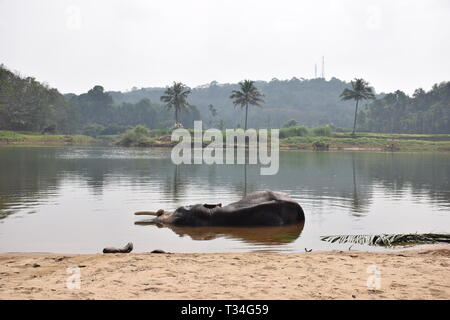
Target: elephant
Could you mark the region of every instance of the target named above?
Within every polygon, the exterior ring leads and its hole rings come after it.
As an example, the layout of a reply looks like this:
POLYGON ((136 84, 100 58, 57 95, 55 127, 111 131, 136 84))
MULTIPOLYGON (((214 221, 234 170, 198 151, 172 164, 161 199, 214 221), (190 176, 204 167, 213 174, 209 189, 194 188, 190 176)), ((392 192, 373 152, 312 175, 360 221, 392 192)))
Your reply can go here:
POLYGON ((155 212, 151 211, 142 211, 134 213, 137 215, 152 215, 157 216, 148 223, 160 225, 192 226, 280 226, 293 224, 304 222, 305 216, 302 207, 287 194, 268 190, 254 193, 245 197, 238 201, 225 206, 221 204, 199 204, 188 206, 182 206, 173 211, 168 211, 161 209, 155 212))

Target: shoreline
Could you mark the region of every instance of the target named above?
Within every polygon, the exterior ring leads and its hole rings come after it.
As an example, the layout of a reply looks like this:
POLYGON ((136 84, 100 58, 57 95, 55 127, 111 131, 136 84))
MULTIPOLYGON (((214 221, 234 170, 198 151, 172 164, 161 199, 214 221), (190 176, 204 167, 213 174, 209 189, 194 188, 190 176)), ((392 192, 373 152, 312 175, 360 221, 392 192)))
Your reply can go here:
MULTIPOLYGON (((356 151, 379 152, 399 153, 404 152, 431 152, 446 153, 450 152, 450 142, 438 147, 424 147, 417 145, 415 146, 401 147, 395 150, 390 150, 378 145, 348 145, 344 144, 338 145, 330 145, 327 150, 315 150, 312 145, 298 144, 298 145, 286 143, 280 140, 280 151, 315 151, 319 152, 336 151, 356 151)), ((99 146, 117 148, 136 148, 145 150, 146 149, 171 149, 175 144, 167 143, 159 143, 145 147, 126 147, 113 144, 111 142, 103 140, 94 140, 79 142, 67 142, 51 140, 49 141, 8 141, 0 140, 0 147, 9 146, 35 147, 42 146, 54 147, 65 146, 75 147, 86 146, 99 146)))
MULTIPOLYGON (((376 133, 360 132, 354 137, 347 133, 335 132, 330 135, 324 136, 309 135, 301 136, 289 136, 281 138, 279 142, 280 150, 302 150, 325 151, 365 151, 388 152, 450 152, 450 134, 408 134, 386 133, 376 133)), ((158 129, 151 130, 146 145, 141 145, 134 146, 132 142, 129 146, 120 146, 117 142, 121 135, 100 135, 95 138, 88 136, 76 134, 45 134, 0 130, 0 146, 12 146, 16 145, 25 146, 82 146, 131 147, 147 149, 150 148, 170 148, 177 144, 177 142, 172 142, 169 134, 158 129)), ((203 147, 206 147, 209 143, 203 141, 203 147)))
POLYGON ((448 275, 450 264, 450 244, 422 246, 390 252, 344 251, 321 251, 309 253, 175 253, 158 254, 146 253, 114 254, 61 254, 39 253, 0 253, 0 299, 227 299, 436 299, 450 299, 450 279, 448 275), (374 266, 379 270, 380 288, 371 290, 366 285, 374 266), (67 279, 73 274, 74 270, 79 271, 81 281, 80 289, 67 289, 67 279))
MULTIPOLYGON (((355 151, 378 152, 394 153, 411 152, 430 152, 445 153, 450 152, 450 147, 431 149, 424 148, 424 149, 416 148, 412 149, 386 150, 385 148, 373 146, 341 146, 335 147, 331 146, 328 150, 316 150, 311 146, 304 146, 280 145, 280 151, 307 151, 322 152, 345 151, 355 151)), ((117 148, 127 148, 131 149, 135 148, 144 150, 147 149, 169 149, 174 146, 170 144, 158 144, 147 147, 126 147, 103 142, 102 140, 98 141, 79 143, 47 142, 35 142, 31 143, 28 141, 12 142, 0 141, 0 147, 11 146, 34 147, 60 147, 65 146, 74 147, 97 146, 117 148)))

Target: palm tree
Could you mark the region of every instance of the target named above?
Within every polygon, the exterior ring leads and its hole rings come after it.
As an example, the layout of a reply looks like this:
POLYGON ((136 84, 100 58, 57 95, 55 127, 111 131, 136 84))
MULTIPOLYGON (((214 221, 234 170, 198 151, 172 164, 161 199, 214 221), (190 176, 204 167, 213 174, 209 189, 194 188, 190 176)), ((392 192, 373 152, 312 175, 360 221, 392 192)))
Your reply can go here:
POLYGON ((254 85, 254 81, 248 80, 243 80, 245 81, 239 82, 240 90, 233 90, 231 96, 230 94, 230 99, 233 99, 233 103, 235 107, 238 106, 245 107, 246 112, 245 115, 245 130, 247 130, 248 106, 253 105, 261 107, 261 103, 264 103, 264 100, 262 98, 264 95, 260 93, 258 89, 254 85))
POLYGON ((354 123, 352 135, 355 136, 356 122, 357 118, 358 106, 360 100, 375 99, 375 96, 368 82, 362 79, 355 78, 354 81, 351 81, 352 89, 347 88, 340 94, 341 100, 355 100, 356 102, 355 114, 354 119, 354 123))
POLYGON ((190 89, 181 82, 174 82, 172 87, 168 87, 165 91, 163 96, 159 97, 161 101, 166 103, 166 107, 169 109, 174 108, 175 112, 175 116, 176 126, 178 123, 178 116, 181 110, 188 108, 190 106, 187 100, 188 95, 191 93, 190 89))

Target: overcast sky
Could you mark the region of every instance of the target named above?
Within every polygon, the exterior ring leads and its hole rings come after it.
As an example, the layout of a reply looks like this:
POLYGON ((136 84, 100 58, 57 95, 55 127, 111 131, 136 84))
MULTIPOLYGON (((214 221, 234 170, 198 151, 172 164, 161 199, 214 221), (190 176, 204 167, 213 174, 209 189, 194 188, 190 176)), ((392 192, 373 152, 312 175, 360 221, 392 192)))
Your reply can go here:
POLYGON ((379 93, 401 89, 411 94, 417 86, 429 90, 432 84, 450 79, 450 0, 316 0, 312 1, 258 0, 253 1, 211 0, 94 0, 79 1, 53 0, 0 0, 0 63, 27 76, 33 76, 64 92, 82 93, 99 84, 110 90, 128 90, 133 87, 165 86, 175 81, 181 81, 192 87, 216 80, 221 83, 239 81, 245 78, 256 80, 287 79, 294 77, 313 78, 315 62, 320 76, 322 56, 325 56, 325 78, 336 77, 347 81, 360 76, 370 82, 379 93))

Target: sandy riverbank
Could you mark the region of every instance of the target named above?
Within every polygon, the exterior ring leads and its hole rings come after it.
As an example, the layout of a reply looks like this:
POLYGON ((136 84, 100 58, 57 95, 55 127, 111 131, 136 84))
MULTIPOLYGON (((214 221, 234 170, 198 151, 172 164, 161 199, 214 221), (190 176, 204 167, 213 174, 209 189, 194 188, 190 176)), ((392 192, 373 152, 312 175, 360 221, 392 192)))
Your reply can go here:
MULTIPOLYGON (((75 255, 53 254, 0 254, 0 299, 7 299, 450 299, 450 245, 386 253, 351 252, 317 252, 301 254, 241 253, 199 254, 151 254, 75 255), (368 269, 369 265, 377 265, 381 272, 381 287, 377 290, 367 290, 368 269), (81 282, 80 289, 67 289, 67 267, 79 266, 81 282)), ((71 284, 77 284, 76 279, 72 278, 71 284)))

